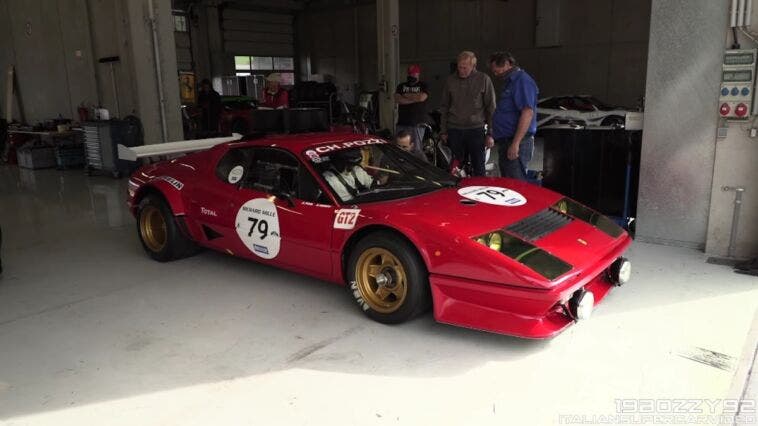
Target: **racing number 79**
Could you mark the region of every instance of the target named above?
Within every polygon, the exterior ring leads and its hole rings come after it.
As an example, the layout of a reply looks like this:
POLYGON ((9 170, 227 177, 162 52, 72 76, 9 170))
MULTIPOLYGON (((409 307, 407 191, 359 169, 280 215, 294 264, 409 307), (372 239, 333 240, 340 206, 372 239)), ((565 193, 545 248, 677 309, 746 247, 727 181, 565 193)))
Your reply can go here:
POLYGON ((248 221, 252 222, 250 229, 248 233, 248 237, 251 237, 253 233, 256 229, 257 224, 257 230, 261 235, 261 240, 265 239, 268 234, 268 224, 266 220, 261 220, 252 217, 248 217, 248 221))
MULTIPOLYGON (((476 195, 482 196, 486 196, 492 200, 497 201, 499 197, 500 199, 507 197, 507 193, 494 189, 488 189, 483 191, 477 192, 476 195)), ((502 202, 509 204, 514 205, 520 202, 518 198, 512 197, 502 202)))
POLYGON ((505 197, 505 193, 502 192, 494 189, 486 189, 488 190, 478 192, 476 195, 483 195, 488 197, 493 200, 495 200, 498 198, 495 196, 504 197, 505 197))

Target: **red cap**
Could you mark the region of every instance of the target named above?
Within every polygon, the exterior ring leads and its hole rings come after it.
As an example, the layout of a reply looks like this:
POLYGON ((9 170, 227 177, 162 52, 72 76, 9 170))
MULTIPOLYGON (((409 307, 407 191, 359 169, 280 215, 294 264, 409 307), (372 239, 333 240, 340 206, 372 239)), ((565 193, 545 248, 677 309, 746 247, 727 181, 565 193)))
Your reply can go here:
POLYGON ((413 64, 408 67, 407 72, 408 75, 413 75, 420 74, 421 70, 420 66, 416 64, 413 64))

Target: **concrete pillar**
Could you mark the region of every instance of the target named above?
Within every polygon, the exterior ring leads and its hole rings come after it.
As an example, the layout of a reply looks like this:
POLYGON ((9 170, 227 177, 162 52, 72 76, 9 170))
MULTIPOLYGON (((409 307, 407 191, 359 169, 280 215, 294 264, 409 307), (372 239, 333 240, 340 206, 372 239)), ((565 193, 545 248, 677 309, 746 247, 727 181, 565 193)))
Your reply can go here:
POLYGON ((394 100, 394 92, 398 82, 399 56, 399 9, 398 0, 377 0, 376 4, 377 10, 377 32, 378 50, 379 100, 380 127, 390 129, 394 134, 395 124, 396 106, 394 100))
POLYGON ((206 10, 208 34, 208 48, 210 52, 210 77, 219 77, 224 75, 225 56, 223 42, 223 36, 220 23, 220 12, 215 2, 210 2, 207 6, 206 10))
POLYGON ((158 58, 153 47, 153 34, 149 17, 149 0, 124 0, 128 21, 130 45, 132 52, 134 77, 136 93, 136 111, 143 124, 145 144, 150 144, 183 139, 180 105, 173 18, 171 11, 171 0, 153 0, 157 30, 158 58), (166 134, 162 135, 161 111, 160 102, 163 97, 166 126, 166 134), (160 74, 162 81, 162 94, 160 90, 156 70, 156 60, 160 61, 160 74))
POLYGON ((715 135, 717 130, 719 86, 727 16, 726 2, 715 2, 708 0, 652 0, 644 121, 639 188, 637 239, 644 241, 698 248, 703 248, 705 242, 714 167, 715 135))

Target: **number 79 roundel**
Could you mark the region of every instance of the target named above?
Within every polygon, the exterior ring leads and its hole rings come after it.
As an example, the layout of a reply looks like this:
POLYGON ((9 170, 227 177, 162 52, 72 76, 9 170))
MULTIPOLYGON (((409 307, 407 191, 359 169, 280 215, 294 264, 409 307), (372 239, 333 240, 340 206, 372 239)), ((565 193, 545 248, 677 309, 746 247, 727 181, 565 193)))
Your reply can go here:
POLYGON ((248 201, 242 205, 237 214, 235 224, 237 234, 247 248, 257 256, 267 259, 275 258, 278 254, 280 249, 280 228, 275 204, 267 199, 263 198, 256 198, 248 201))

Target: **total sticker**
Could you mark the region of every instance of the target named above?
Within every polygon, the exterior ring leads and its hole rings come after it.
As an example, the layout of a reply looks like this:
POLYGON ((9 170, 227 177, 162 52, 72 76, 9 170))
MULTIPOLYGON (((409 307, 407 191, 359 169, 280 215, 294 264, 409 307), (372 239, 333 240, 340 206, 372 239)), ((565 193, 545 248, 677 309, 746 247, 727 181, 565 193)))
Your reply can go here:
POLYGON ((244 167, 240 165, 239 165, 232 168, 228 175, 228 181, 230 184, 234 184, 238 183, 241 179, 244 173, 244 167))
POLYGON ((468 186, 458 190, 459 195, 472 200, 488 204, 512 207, 524 205, 527 201, 525 197, 520 193, 510 189, 502 187, 488 186, 468 186))
POLYGON ((359 209, 341 209, 337 210, 334 222, 333 229, 353 229, 355 226, 361 210, 359 209))
POLYGON ((257 256, 267 259, 275 258, 279 254, 281 237, 276 207, 274 203, 264 198, 256 198, 248 201, 242 205, 237 214, 236 219, 236 231, 239 237, 247 248, 257 256))

